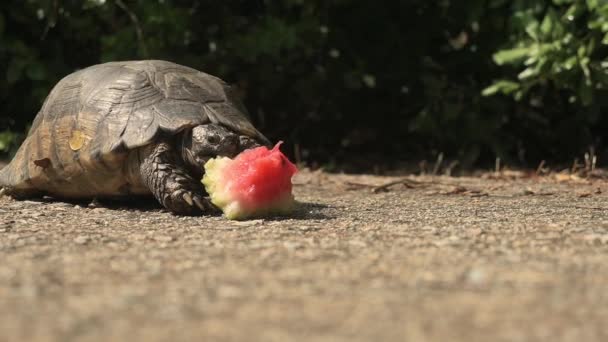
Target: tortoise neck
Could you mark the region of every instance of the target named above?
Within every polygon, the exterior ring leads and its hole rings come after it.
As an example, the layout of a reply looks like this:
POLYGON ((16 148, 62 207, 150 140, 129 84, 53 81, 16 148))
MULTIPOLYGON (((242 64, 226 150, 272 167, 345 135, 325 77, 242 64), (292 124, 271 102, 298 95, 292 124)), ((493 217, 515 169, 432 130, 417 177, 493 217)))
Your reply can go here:
POLYGON ((180 135, 176 137, 176 146, 178 146, 178 150, 184 165, 191 175, 197 179, 201 179, 204 173, 203 166, 199 164, 194 155, 192 148, 192 130, 188 129, 180 135))

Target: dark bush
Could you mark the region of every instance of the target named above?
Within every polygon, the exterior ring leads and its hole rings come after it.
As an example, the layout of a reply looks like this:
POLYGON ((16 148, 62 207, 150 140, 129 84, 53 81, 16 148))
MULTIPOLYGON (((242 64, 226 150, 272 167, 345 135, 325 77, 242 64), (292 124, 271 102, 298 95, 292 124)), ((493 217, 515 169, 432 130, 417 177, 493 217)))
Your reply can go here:
MULTIPOLYGON (((564 162, 593 146, 598 152, 606 151, 603 133, 606 129, 603 93, 608 85, 605 71, 607 6, 593 0, 513 1, 500 0, 442 1, 285 0, 267 1, 89 0, 4 0, 0 5, 0 98, 0 131, 24 132, 54 82, 76 69, 105 61, 150 58, 169 60, 215 74, 239 86, 255 122, 270 138, 287 140, 289 151, 299 150, 303 159, 329 165, 347 163, 365 168, 378 163, 386 165, 401 161, 435 158, 439 152, 466 165, 479 165, 499 157, 514 165, 535 165, 542 159, 564 162)), ((6 142, 16 135, 0 132, 0 149, 8 150, 6 142)))

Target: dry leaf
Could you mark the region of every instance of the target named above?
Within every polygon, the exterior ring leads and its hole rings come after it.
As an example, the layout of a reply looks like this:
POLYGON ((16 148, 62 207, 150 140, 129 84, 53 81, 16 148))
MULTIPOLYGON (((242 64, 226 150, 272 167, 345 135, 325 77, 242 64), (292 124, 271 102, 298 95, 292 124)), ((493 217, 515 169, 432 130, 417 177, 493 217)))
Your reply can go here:
POLYGON ((464 193, 468 191, 468 189, 462 186, 457 186, 450 191, 446 193, 447 195, 460 194, 464 193))
POLYGON ((559 182, 564 182, 572 180, 571 179, 571 175, 569 174, 559 173, 554 175, 555 179, 559 182))

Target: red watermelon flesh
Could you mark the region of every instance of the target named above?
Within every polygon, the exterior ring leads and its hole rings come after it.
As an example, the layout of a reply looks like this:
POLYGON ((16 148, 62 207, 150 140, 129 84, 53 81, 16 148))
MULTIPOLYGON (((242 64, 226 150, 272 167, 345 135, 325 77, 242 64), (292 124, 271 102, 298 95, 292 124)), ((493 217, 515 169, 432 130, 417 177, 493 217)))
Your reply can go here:
POLYGON ((264 216, 270 214, 284 214, 290 212, 294 203, 291 180, 297 169, 279 149, 282 142, 280 142, 271 149, 260 147, 244 151, 233 159, 225 157, 220 157, 209 160, 205 165, 205 175, 202 181, 214 204, 220 208, 229 219, 241 219, 264 216))

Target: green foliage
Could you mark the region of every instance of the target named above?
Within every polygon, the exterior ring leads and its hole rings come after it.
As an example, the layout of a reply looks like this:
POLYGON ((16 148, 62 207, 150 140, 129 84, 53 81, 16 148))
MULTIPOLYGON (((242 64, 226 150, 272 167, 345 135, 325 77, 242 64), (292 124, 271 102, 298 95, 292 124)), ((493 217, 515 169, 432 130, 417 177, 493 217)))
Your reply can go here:
POLYGON ((500 80, 484 90, 485 96, 500 93, 513 96, 516 100, 520 100, 550 86, 568 91, 568 101, 586 106, 592 105, 595 97, 608 88, 608 64, 604 59, 606 55, 608 40, 608 2, 597 0, 554 0, 552 1, 517 1, 511 20, 513 31, 508 47, 497 52, 493 57, 496 64, 514 66, 518 71, 516 80, 500 80))
POLYGON ((0 132, 0 152, 8 152, 13 146, 18 136, 16 133, 9 131, 3 131, 5 132, 0 132))

